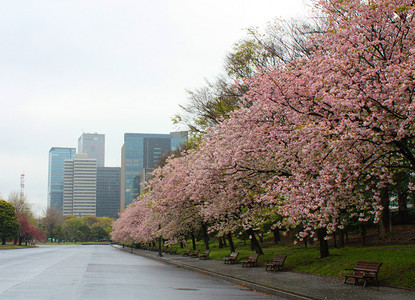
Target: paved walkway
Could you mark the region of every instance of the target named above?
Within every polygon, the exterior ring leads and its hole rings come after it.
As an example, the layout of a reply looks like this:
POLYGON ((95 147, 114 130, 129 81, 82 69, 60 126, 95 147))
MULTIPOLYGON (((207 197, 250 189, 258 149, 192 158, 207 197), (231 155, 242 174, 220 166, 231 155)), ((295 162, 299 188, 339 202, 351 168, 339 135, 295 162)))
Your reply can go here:
POLYGON ((244 268, 239 264, 231 265, 225 264, 221 261, 211 260, 200 260, 196 258, 184 257, 180 255, 172 255, 163 253, 163 257, 158 257, 158 253, 139 249, 122 248, 121 246, 113 245, 121 250, 160 261, 169 264, 217 277, 245 286, 251 289, 280 296, 289 299, 379 299, 415 299, 415 292, 404 289, 400 289, 370 285, 366 287, 344 284, 342 279, 338 278, 297 273, 285 271, 281 272, 266 272, 263 267, 249 268, 244 268))

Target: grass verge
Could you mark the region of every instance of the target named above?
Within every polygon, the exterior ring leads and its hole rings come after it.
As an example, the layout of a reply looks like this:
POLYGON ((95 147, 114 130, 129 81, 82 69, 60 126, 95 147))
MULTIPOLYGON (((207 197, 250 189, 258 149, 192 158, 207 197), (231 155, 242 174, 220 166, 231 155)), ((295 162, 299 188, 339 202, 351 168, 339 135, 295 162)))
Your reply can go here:
MULTIPOLYGON (((364 246, 350 246, 342 248, 330 248, 330 256, 326 258, 321 259, 319 249, 315 246, 308 247, 291 245, 272 245, 268 243, 263 246, 264 254, 260 256, 259 261, 261 265, 264 261, 271 260, 274 255, 288 255, 285 264, 285 269, 290 271, 297 272, 345 278, 340 274, 347 268, 352 268, 357 261, 364 261, 383 262, 379 274, 379 280, 381 285, 407 288, 415 290, 415 245, 402 245, 380 246, 362 247, 364 246)), ((210 257, 212 259, 221 260, 230 254, 229 247, 219 248, 217 242, 213 242, 209 245, 211 250, 210 257)), ((236 241, 235 244, 236 249, 239 253, 239 259, 247 258, 253 252, 250 248, 250 244, 240 241, 236 241)), ((204 244, 197 242, 197 248, 204 249, 204 244)), ((180 254, 187 249, 179 249, 177 254, 180 254)))

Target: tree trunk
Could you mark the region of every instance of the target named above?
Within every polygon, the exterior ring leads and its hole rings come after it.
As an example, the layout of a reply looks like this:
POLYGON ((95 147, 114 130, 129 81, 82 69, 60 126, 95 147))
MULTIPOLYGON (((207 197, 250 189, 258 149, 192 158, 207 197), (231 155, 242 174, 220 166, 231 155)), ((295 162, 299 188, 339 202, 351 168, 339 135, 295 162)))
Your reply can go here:
POLYGON ((222 237, 219 237, 218 240, 218 248, 221 249, 224 247, 222 240, 222 237))
POLYGON ((263 251, 257 239, 256 238, 255 233, 251 227, 247 232, 248 232, 251 237, 251 247, 253 251, 254 249, 256 253, 259 254, 263 254, 263 251))
POLYGON ((191 236, 192 242, 192 246, 193 250, 196 250, 196 239, 194 234, 192 231, 191 236))
POLYGON ((223 246, 226 247, 227 247, 226 237, 225 239, 224 235, 222 238, 223 246))
POLYGON ((391 222, 389 206, 390 203, 389 198, 389 187, 387 186, 381 189, 381 204, 383 208, 382 212, 382 216, 381 220, 383 225, 381 229, 381 238, 384 238, 386 234, 387 233, 391 231, 391 222))
POLYGON ((202 223, 203 239, 204 239, 205 249, 208 250, 209 250, 209 236, 207 231, 207 227, 205 223, 202 223))
POLYGON ((261 244, 262 242, 263 244, 263 233, 262 232, 260 233, 258 232, 257 234, 261 244))
MULTIPOLYGON (((250 245, 250 249, 251 251, 255 251, 255 248, 253 242, 252 244, 252 239, 249 240, 251 240, 250 245)), ((246 240, 249 239, 250 235, 248 234, 246 239, 244 239, 244 245, 246 245, 246 240)), ((255 237, 255 232, 253 237, 254 239, 255 237)), ((247 232, 249 232, 248 230, 247 232)))
POLYGON ((228 233, 227 236, 228 241, 230 246, 231 252, 235 252, 235 248, 233 242, 231 233, 228 233))
POLYGON ((2 238, 2 245, 5 245, 6 243, 6 238, 2 237, 1 240, 2 238))
POLYGON ((401 225, 406 225, 408 221, 408 215, 407 202, 408 190, 406 189, 403 191, 398 193, 398 210, 399 218, 401 225))
POLYGON ((367 244, 366 243, 366 227, 364 223, 362 223, 361 226, 362 233, 362 237, 363 245, 367 244))
POLYGON ((345 239, 344 230, 342 230, 344 229, 340 230, 340 247, 343 248, 345 247, 345 239))
POLYGON ((327 232, 325 228, 319 228, 318 231, 318 236, 320 247, 320 258, 324 258, 329 256, 329 249, 327 240, 325 240, 325 238, 327 234, 327 232))
POLYGON ((273 231, 274 243, 277 244, 278 244, 278 243, 281 239, 279 228, 275 228, 273 231))
POLYGON ((334 248, 337 248, 336 234, 337 233, 333 232, 333 238, 334 248))

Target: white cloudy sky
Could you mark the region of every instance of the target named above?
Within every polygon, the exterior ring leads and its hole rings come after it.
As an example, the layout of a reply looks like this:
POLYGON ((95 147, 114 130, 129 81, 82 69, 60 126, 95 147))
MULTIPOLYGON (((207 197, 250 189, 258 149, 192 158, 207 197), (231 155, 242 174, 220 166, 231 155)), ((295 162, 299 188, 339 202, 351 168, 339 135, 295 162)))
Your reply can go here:
POLYGON ((237 41, 245 36, 245 29, 252 26, 264 28, 266 23, 277 17, 287 18, 305 14, 307 0, 155 0, 151 1, 133 0, 0 0, 0 92, 1 110, 0 133, 0 197, 6 199, 9 193, 20 189, 20 173, 25 172, 25 192, 37 215, 47 206, 48 151, 52 147, 77 147, 77 139, 83 132, 97 132, 106 134, 106 166, 120 166, 120 150, 125 132, 166 133, 176 130, 171 121, 172 116, 179 111, 178 105, 186 103, 186 89, 194 89, 203 86, 205 78, 212 79, 221 72, 225 55, 237 41))

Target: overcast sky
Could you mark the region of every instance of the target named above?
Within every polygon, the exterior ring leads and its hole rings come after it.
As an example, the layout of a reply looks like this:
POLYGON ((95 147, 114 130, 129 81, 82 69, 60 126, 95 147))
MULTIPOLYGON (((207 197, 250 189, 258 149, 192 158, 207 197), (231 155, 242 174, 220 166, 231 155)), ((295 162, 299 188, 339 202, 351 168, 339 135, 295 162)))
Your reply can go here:
POLYGON ((48 153, 51 147, 77 147, 77 139, 83 133, 103 133, 106 137, 106 166, 120 166, 122 145, 124 133, 167 133, 176 130, 170 119, 179 111, 179 104, 186 104, 186 89, 191 90, 205 85, 205 78, 212 79, 222 71, 225 56, 231 49, 233 44, 245 36, 245 29, 253 26, 263 28, 276 17, 286 18, 304 15, 307 8, 305 0, 169 0, 144 1, 140 0, 52 0, 48 1, 38 0, 0 0, 0 97, 1 101, 0 150, 0 198, 6 199, 10 192, 20 190, 20 173, 25 172, 25 193, 36 214, 40 214, 47 204, 48 153))

